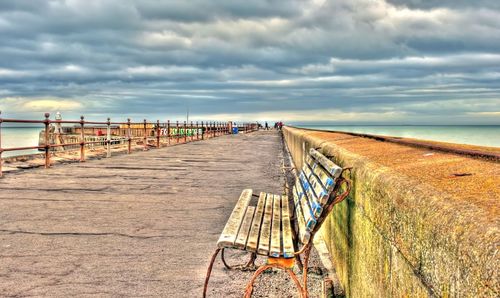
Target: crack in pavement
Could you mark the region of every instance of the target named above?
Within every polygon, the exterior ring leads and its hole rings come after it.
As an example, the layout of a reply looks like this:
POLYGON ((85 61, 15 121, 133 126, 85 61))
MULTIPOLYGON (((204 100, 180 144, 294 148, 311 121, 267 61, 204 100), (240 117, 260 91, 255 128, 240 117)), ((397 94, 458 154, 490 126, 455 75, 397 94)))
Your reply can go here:
POLYGON ((131 235, 122 233, 110 232, 104 232, 100 233, 94 232, 95 233, 75 232, 39 232, 19 230, 14 230, 0 229, 0 232, 11 234, 27 234, 47 236, 115 236, 132 238, 139 239, 163 238, 166 236, 160 235, 147 236, 131 235))

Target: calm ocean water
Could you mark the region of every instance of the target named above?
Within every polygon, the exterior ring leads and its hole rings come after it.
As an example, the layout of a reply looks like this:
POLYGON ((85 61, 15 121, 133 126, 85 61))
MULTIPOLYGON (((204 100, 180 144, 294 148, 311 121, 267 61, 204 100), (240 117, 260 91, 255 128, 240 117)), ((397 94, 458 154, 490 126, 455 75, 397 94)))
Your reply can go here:
POLYGON ((315 129, 361 133, 412 138, 445 142, 465 144, 495 147, 500 147, 500 125, 482 126, 475 126, 471 125, 467 126, 328 126, 296 125, 300 127, 315 129))
MULTIPOLYGON (((23 147, 38 146, 38 137, 39 133, 43 128, 32 127, 28 128, 22 128, 2 127, 1 132, 1 144, 2 148, 23 147)), ((29 150, 15 151, 5 152, 1 155, 4 157, 20 155, 36 153, 40 152, 36 150, 29 150)))

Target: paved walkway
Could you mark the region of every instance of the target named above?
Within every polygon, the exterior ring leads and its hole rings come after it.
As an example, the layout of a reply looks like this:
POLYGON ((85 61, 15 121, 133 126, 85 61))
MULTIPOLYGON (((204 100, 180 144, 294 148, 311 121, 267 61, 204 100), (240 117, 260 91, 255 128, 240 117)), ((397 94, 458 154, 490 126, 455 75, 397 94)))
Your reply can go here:
MULTIPOLYGON (((6 175, 0 182, 0 296, 49 296, 53 297, 88 296, 125 296, 200 297, 207 264, 223 226, 243 188, 276 192, 282 192, 282 180, 280 169, 282 150, 279 135, 274 132, 257 132, 245 135, 226 136, 204 141, 76 164, 58 165, 48 170, 39 169, 6 175)), ((209 294, 213 296, 241 297, 243 286, 250 276, 250 272, 236 273, 224 270, 219 260, 215 266, 209 294)))

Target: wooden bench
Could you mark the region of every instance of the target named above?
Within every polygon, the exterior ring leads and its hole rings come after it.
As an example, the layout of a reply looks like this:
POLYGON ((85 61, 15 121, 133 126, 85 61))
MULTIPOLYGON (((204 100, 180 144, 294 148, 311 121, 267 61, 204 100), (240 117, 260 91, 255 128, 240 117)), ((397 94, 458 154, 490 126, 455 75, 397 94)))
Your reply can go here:
POLYGON ((253 290, 253 284, 258 276, 268 268, 279 268, 284 270, 290 275, 302 297, 308 297, 307 284, 307 267, 314 236, 327 216, 331 211, 334 205, 344 200, 350 190, 350 182, 342 177, 343 169, 334 163, 315 149, 311 149, 306 156, 302 170, 297 176, 290 199, 285 195, 279 195, 261 192, 258 196, 252 193, 252 189, 244 189, 219 238, 216 250, 211 259, 206 276, 203 295, 205 297, 212 268, 218 253, 222 251, 221 256, 224 265, 229 269, 255 269, 255 259, 259 256, 268 257, 267 264, 259 267, 247 285, 244 297, 250 297, 253 290), (235 249, 247 251, 251 254, 248 263, 238 266, 229 266, 224 257, 224 249, 235 249), (292 269, 296 261, 303 274, 302 286, 292 269), (345 184, 343 192, 340 187, 345 184), (299 257, 303 254, 303 260, 299 257))

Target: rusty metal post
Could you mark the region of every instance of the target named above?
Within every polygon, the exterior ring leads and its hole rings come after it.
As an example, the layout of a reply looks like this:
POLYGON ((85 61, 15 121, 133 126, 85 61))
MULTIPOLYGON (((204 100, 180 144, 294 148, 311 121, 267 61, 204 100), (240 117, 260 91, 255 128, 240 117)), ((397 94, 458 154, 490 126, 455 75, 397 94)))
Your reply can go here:
POLYGON ((176 143, 179 143, 179 122, 177 119, 176 124, 176 143))
POLYGON ((111 132, 110 119, 108 116, 107 121, 107 136, 106 140, 107 146, 107 153, 106 157, 108 158, 111 157, 111 132))
POLYGON ((196 123, 196 140, 199 140, 199 124, 197 120, 196 123))
POLYGON ((49 131, 49 126, 50 122, 49 118, 50 116, 49 112, 44 114, 45 118, 44 122, 45 128, 45 167, 46 169, 50 167, 50 151, 49 153, 50 148, 49 131))
POLYGON ((191 121, 190 124, 190 130, 189 128, 190 134, 190 141, 192 142, 194 139, 194 134, 193 125, 193 121, 191 121))
POLYGON ((167 120, 167 145, 170 145, 170 120, 167 120))
POLYGON ((3 152, 1 140, 2 136, 1 125, 2 125, 1 110, 0 112, 0 177, 4 176, 3 175, 2 170, 2 152, 3 152))
POLYGON ((144 132, 143 130, 144 135, 143 140, 144 150, 147 150, 147 121, 148 120, 144 119, 144 132))
POLYGON ((187 128, 186 124, 187 125, 186 121, 184 121, 184 143, 187 143, 187 128))
POLYGON ((80 135, 81 140, 80 141, 80 162, 85 162, 85 142, 84 123, 84 118, 83 114, 80 118, 80 126, 81 130, 80 135))
POLYGON ((128 154, 131 154, 131 144, 132 140, 131 129, 131 120, 129 117, 127 120, 127 126, 128 148, 128 154))
POLYGON ((201 139, 204 140, 204 123, 205 122, 201 121, 201 139))
POLYGON ((157 148, 160 148, 160 122, 161 121, 157 120, 157 131, 156 129, 157 137, 157 148))

